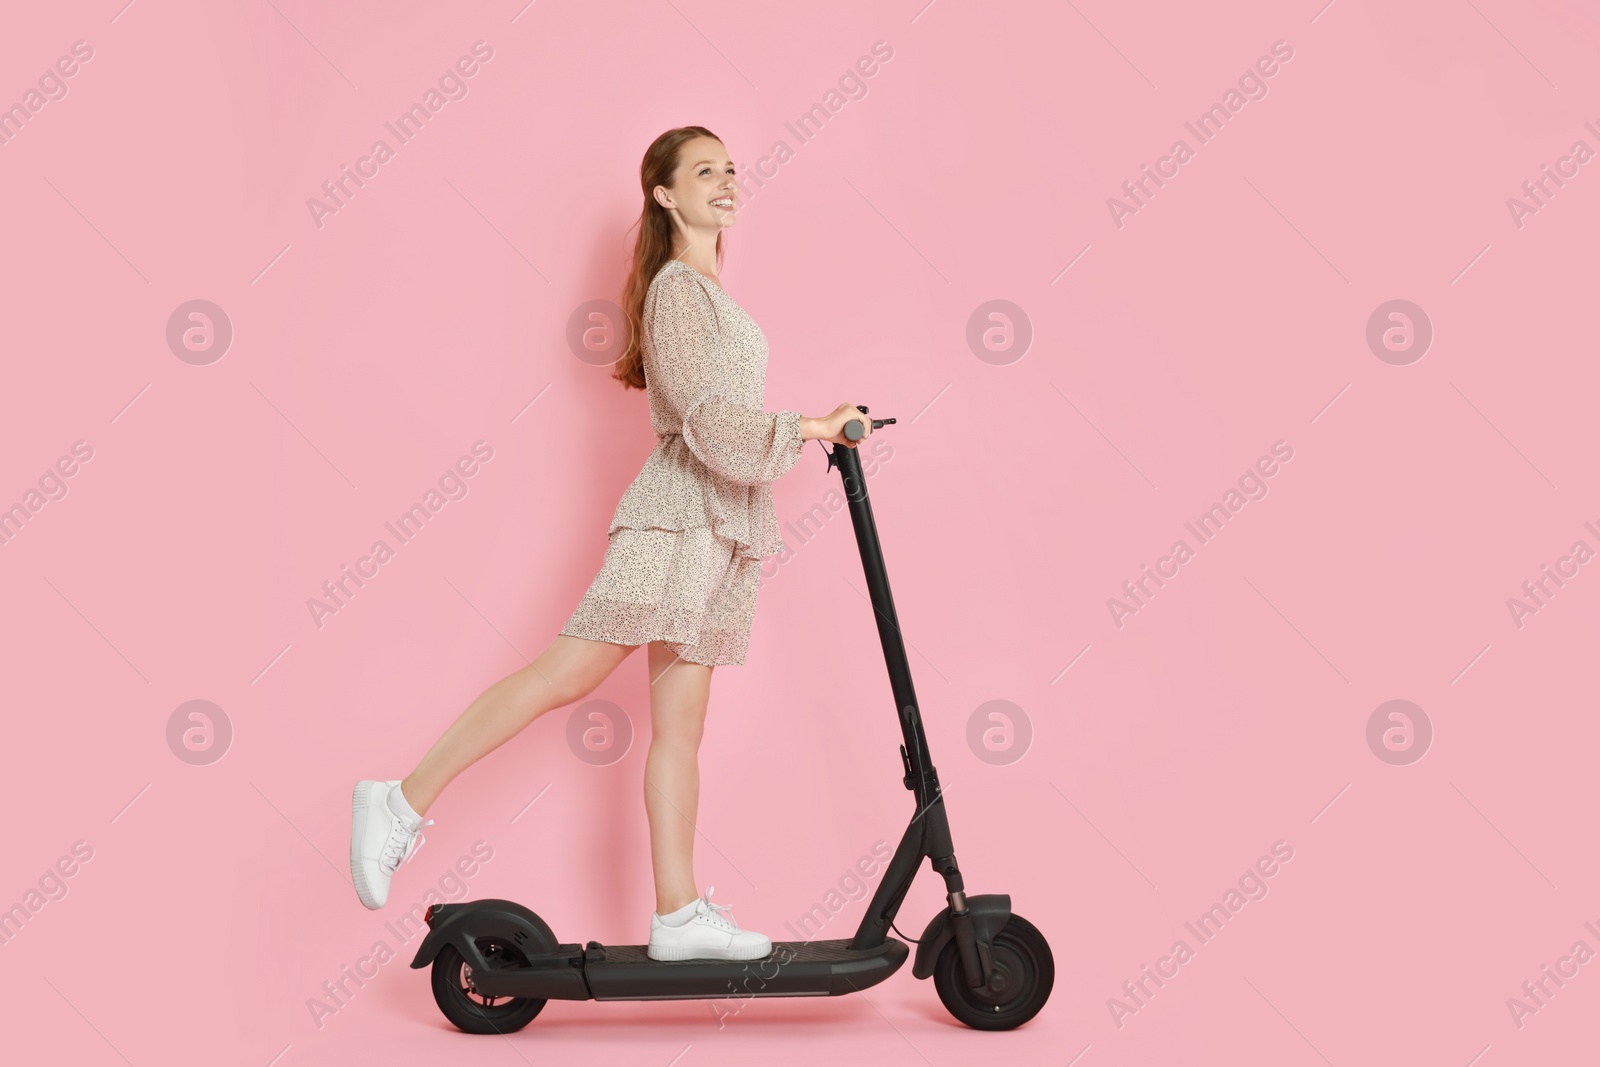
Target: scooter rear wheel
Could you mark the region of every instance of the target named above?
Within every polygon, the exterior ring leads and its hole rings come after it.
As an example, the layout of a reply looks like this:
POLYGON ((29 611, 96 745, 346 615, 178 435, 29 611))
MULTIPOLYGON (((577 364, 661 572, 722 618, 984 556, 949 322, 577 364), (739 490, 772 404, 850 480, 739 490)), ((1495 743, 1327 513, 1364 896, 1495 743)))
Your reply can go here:
POLYGON ((959 1021, 975 1029, 996 1031, 1016 1028, 1031 1019, 1042 1009, 1052 989, 1054 976, 1053 956, 1046 940, 1037 928, 1019 915, 1013 914, 992 940, 991 953, 1001 988, 973 990, 967 986, 957 944, 952 939, 942 949, 933 974, 935 987, 944 1006, 959 1021))
MULTIPOLYGON (((431 982, 436 1003, 449 1021, 464 1032, 479 1034, 505 1034, 519 1030, 533 1020, 547 1003, 546 999, 489 997, 477 992, 472 983, 472 970, 457 947, 447 944, 441 948, 432 965, 431 982)), ((527 966, 527 960, 515 946, 495 938, 482 937, 474 943, 492 968, 527 966)))

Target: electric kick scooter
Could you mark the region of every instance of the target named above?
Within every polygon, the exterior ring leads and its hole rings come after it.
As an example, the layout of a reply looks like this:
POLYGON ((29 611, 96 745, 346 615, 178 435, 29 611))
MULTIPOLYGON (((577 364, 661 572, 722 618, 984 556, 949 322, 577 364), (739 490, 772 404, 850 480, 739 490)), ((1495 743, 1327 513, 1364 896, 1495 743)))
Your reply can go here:
MULTIPOLYGON (((431 905, 425 916, 430 929, 410 966, 432 968, 432 989, 440 1010, 458 1029, 477 1034, 510 1033, 528 1024, 551 999, 586 1000, 741 999, 748 996, 838 996, 866 989, 887 979, 908 959, 909 945, 886 935, 924 857, 945 883, 949 905, 928 923, 917 945, 912 975, 932 979, 939 998, 957 1020, 979 1030, 1008 1030, 1024 1024, 1043 1008, 1054 982, 1052 951, 1038 929, 1012 910, 1009 894, 967 895, 954 853, 945 803, 929 752, 857 450, 834 444, 829 450, 828 469, 841 472, 902 732, 903 785, 915 795, 915 811, 852 939, 774 942, 769 956, 753 961, 714 960, 656 961, 647 957, 647 946, 560 943, 541 917, 518 903, 496 899, 431 905)), ((844 431, 851 441, 865 436, 859 420, 851 420, 844 431)), ((874 430, 897 420, 872 420, 874 430)))

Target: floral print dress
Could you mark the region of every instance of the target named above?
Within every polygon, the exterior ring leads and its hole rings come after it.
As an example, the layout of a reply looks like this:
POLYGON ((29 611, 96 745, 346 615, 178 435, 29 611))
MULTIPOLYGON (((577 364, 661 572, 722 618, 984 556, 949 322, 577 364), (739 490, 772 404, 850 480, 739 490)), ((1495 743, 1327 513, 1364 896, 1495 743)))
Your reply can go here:
POLYGON ((762 557, 787 550, 779 532, 770 485, 796 463, 803 447, 798 411, 763 411, 768 347, 759 325, 714 282, 681 260, 668 260, 652 279, 642 307, 643 362, 652 426, 659 441, 618 503, 608 533, 608 545, 601 568, 561 632, 566 635, 633 646, 659 639, 680 658, 701 664, 744 664, 752 626, 762 557))

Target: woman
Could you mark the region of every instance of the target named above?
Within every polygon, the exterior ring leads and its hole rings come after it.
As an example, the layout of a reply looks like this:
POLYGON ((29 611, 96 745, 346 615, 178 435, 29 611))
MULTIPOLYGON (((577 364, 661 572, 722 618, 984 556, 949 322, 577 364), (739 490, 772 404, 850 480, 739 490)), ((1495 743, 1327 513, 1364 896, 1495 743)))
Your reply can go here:
POLYGON ((350 867, 359 897, 369 909, 384 906, 393 872, 414 852, 425 816, 449 781, 545 713, 584 698, 639 646, 648 644, 652 737, 644 775, 656 898, 648 945, 650 959, 760 959, 772 950, 769 937, 737 927, 724 906, 696 893, 692 853, 699 781, 697 755, 715 665, 744 663, 764 556, 783 551, 769 485, 795 464, 807 439, 858 447, 842 436, 846 422, 857 418, 870 436, 871 420, 848 403, 823 418, 763 411, 767 345, 759 326, 720 288, 721 231, 734 223, 738 193, 733 165, 721 141, 701 126, 672 129, 653 142, 640 165, 644 204, 623 300, 630 338, 613 374, 626 387, 645 388, 658 443, 616 507, 602 568, 559 635, 533 663, 489 687, 457 718, 403 781, 361 781, 354 792, 350 867))

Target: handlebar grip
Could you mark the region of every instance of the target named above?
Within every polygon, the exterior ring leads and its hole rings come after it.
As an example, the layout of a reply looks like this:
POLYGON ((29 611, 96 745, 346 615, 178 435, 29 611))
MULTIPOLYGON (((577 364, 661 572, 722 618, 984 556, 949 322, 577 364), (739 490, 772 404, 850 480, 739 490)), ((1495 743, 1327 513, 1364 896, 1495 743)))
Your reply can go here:
MULTIPOLYGON (((847 421, 843 429, 844 436, 851 441, 860 441, 865 435, 865 430, 860 419, 852 419, 847 421)), ((871 420, 873 430, 897 422, 894 418, 871 420)), ((867 408, 856 405, 864 413, 867 408)))
MULTIPOLYGON (((860 420, 852 419, 845 424, 843 432, 847 440, 856 441, 861 440, 865 432, 860 420)), ((868 408, 858 404, 854 406, 864 414, 868 412, 868 408)))

